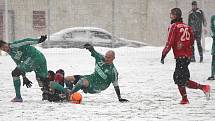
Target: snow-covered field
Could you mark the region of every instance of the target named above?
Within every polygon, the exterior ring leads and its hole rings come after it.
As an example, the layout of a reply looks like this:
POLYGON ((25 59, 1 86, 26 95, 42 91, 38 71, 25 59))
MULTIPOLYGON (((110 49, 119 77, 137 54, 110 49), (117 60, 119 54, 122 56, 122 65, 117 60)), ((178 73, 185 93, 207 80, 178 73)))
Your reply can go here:
MULTIPOLYGON (((190 64, 191 79, 200 83, 209 84, 212 86, 211 100, 207 101, 202 91, 198 90, 193 90, 187 89, 188 96, 190 101, 190 105, 180 105, 179 102, 181 99, 177 87, 174 83, 172 77, 175 65, 175 61, 171 51, 166 58, 164 66, 160 62, 160 58, 163 47, 154 47, 130 48, 126 47, 113 49, 116 53, 115 65, 119 73, 119 81, 122 97, 131 100, 127 103, 122 103, 118 102, 114 89, 112 85, 106 90, 99 94, 85 94, 81 92, 83 96, 83 100, 82 104, 62 103, 52 103, 45 101, 41 101, 41 92, 35 79, 35 73, 30 73, 26 75, 34 82, 32 88, 27 88, 22 86, 21 90, 24 101, 23 103, 13 103, 9 101, 15 96, 11 74, 11 71, 15 68, 15 64, 9 56, 0 56, 0 86, 0 121, 64 121, 62 120, 70 121, 131 121, 214 121, 215 117, 215 90, 213 87, 215 85, 215 81, 207 81, 206 78, 210 76, 211 60, 210 50, 211 46, 211 40, 206 40, 206 50, 204 54, 204 63, 195 62, 190 64)), ((47 59, 49 69, 54 70, 61 68, 65 70, 66 75, 75 74, 89 74, 93 72, 94 66, 94 60, 88 51, 83 49, 44 49, 38 48, 43 52, 47 59)), ((96 47, 95 49, 104 54, 109 48, 102 48, 96 47)), ((197 52, 196 53, 198 62, 199 57, 197 52)))

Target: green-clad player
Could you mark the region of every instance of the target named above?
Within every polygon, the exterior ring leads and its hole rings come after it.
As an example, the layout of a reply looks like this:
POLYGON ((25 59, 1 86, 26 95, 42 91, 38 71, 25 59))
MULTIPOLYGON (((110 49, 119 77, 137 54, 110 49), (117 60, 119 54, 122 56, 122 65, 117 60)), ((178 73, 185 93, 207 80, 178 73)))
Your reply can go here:
POLYGON ((33 82, 29 81, 25 75, 26 72, 29 72, 34 71, 36 75, 36 78, 38 82, 40 87, 42 87, 44 86, 44 82, 46 82, 47 76, 48 75, 47 66, 46 60, 44 56, 41 52, 31 45, 40 43, 46 40, 47 36, 45 35, 46 36, 41 36, 41 38, 39 39, 25 38, 27 39, 18 40, 11 43, 7 43, 1 40, 0 41, 0 50, 4 51, 9 54, 17 66, 16 67, 12 72, 13 82, 16 94, 16 97, 11 100, 13 102, 23 102, 23 100, 21 96, 20 88, 21 84, 20 77, 21 75, 23 78, 23 87, 25 84, 27 88, 31 87, 32 83, 33 82))
MULTIPOLYGON (((95 72, 90 75, 85 75, 80 78, 75 85, 71 90, 66 89, 62 86, 59 84, 55 82, 51 82, 50 85, 50 86, 52 89, 56 89, 67 94, 69 93, 70 95, 80 90, 81 89, 85 92, 83 93, 88 93, 92 94, 99 93, 104 90, 108 88, 110 85, 112 83, 114 87, 119 101, 122 102, 126 102, 129 100, 121 98, 120 91, 118 83, 118 73, 113 63, 114 58, 115 60, 115 55, 114 51, 110 50, 103 56, 94 50, 93 46, 89 44, 85 44, 84 47, 90 51, 92 56, 94 57, 96 61, 95 64, 95 72)), ((74 81, 74 77, 73 76, 69 76, 65 78, 65 82, 72 81, 74 81)))
POLYGON ((212 55, 211 72, 211 77, 208 77, 208 80, 215 80, 215 15, 211 16, 211 28, 213 41, 212 48, 211 52, 212 51, 211 53, 212 55))

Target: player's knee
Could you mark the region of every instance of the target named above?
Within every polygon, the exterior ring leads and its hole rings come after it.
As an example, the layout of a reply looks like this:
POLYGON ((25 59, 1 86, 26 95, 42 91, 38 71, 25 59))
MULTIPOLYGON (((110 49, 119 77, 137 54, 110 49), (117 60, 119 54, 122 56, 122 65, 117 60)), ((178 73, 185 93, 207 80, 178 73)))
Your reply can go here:
POLYGON ((11 74, 13 77, 22 75, 24 72, 22 72, 19 68, 15 68, 12 72, 11 74))
POLYGON ((87 87, 89 86, 89 81, 88 80, 84 80, 80 79, 77 83, 77 84, 81 85, 81 86, 86 88, 87 87))

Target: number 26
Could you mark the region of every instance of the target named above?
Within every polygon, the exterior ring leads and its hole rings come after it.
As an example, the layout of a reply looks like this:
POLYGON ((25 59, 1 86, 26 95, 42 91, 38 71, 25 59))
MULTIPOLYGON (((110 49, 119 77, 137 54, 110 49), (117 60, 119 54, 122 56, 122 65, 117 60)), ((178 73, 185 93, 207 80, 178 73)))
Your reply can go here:
POLYGON ((190 34, 188 30, 188 28, 182 28, 181 27, 180 32, 183 32, 181 37, 181 41, 191 40, 190 39, 190 34))

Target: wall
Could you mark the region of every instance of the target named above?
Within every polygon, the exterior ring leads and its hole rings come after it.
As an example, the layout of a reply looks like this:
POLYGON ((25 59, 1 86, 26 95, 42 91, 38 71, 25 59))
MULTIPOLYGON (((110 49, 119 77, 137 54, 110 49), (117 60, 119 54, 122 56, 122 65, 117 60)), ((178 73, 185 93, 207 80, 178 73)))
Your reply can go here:
MULTIPOLYGON (((191 8, 191 4, 192 0, 129 0, 59 0, 50 0, 50 32, 53 33, 65 28, 79 26, 90 26, 99 27, 107 30, 112 33, 116 36, 125 38, 133 40, 142 41, 151 45, 160 46, 165 44, 167 32, 167 28, 170 22, 169 15, 170 8, 179 7, 182 9, 183 13, 184 21, 187 22, 188 13, 191 8)), ((27 36, 33 37, 37 37, 43 34, 48 33, 48 0, 8 0, 8 9, 14 11, 14 22, 15 38, 23 38, 27 36), (41 10, 46 11, 46 28, 34 29, 32 22, 33 10, 41 10)), ((208 22, 209 24, 210 16, 215 12, 215 0, 198 0, 198 6, 204 10, 208 22)), ((4 0, 0 0, 1 4, 4 0)))

